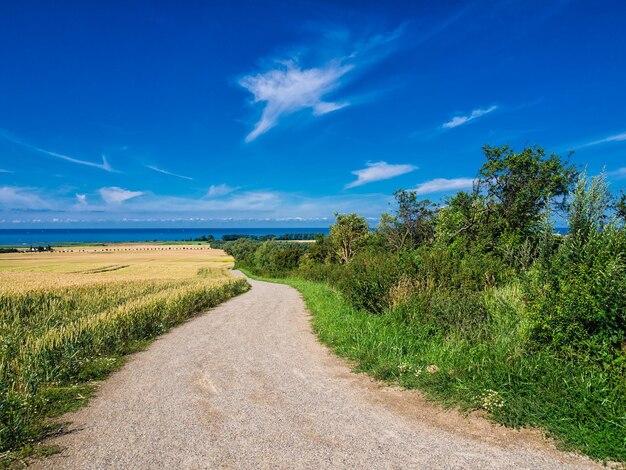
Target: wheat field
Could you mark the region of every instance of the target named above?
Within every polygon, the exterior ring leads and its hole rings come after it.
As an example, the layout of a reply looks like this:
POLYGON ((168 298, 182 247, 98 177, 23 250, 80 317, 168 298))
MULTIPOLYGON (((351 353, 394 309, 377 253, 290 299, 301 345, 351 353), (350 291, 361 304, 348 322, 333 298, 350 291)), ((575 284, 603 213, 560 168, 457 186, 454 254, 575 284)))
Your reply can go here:
POLYGON ((248 283, 242 278, 234 278, 228 271, 234 261, 222 251, 210 249, 207 245, 182 245, 116 244, 108 246, 84 246, 39 253, 24 252, 0 255, 0 450, 16 448, 41 433, 51 390, 79 384, 90 379, 89 371, 115 361, 135 343, 156 336, 193 315, 248 289, 248 283))

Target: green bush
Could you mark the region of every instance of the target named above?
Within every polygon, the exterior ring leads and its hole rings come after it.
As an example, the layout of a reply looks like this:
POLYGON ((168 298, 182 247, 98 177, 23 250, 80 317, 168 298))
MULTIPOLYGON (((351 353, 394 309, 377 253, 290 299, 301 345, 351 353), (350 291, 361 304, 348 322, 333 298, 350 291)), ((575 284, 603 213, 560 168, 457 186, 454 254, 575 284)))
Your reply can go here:
POLYGON ((606 363, 625 362, 624 346, 626 339, 626 239, 625 233, 609 228, 602 232, 589 232, 585 241, 575 237, 568 238, 560 247, 556 255, 544 263, 538 264, 531 273, 527 287, 530 319, 530 339, 537 346, 548 346, 567 356, 578 356, 606 363))
POLYGON ((606 366, 617 365, 616 374, 626 369, 626 231, 617 229, 615 224, 606 222, 606 211, 610 204, 610 194, 602 174, 589 180, 584 172, 576 184, 569 210, 569 224, 572 232, 559 247, 555 255, 539 260, 528 279, 528 290, 530 318, 529 337, 536 347, 546 346, 557 351, 561 355, 597 362, 606 366))
POLYGON ((337 286, 353 306, 378 314, 383 313, 390 305, 391 300, 390 296, 391 290, 399 281, 404 271, 401 263, 400 256, 387 254, 382 252, 368 250, 358 254, 346 265, 337 282, 337 286))
POLYGON ((280 276, 289 273, 298 267, 300 259, 306 252, 309 247, 305 244, 284 242, 266 241, 259 246, 252 257, 252 265, 256 272, 266 275, 280 276))
POLYGON ((432 335, 439 335, 446 336, 453 334, 457 337, 471 339, 481 338, 489 334, 489 313, 485 301, 485 293, 479 292, 457 291, 447 291, 423 289, 415 289, 395 301, 393 307, 393 314, 401 319, 406 323, 422 329, 432 335))

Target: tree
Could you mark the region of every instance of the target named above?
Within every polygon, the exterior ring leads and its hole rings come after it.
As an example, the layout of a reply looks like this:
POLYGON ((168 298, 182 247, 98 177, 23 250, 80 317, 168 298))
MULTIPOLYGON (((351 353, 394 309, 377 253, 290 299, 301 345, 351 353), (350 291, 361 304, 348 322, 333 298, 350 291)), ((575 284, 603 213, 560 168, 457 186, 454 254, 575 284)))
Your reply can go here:
POLYGON ((322 234, 320 234, 315 236, 315 243, 311 244, 307 253, 307 258, 317 263, 331 263, 336 261, 336 253, 334 247, 330 238, 322 234))
POLYGON ((391 248, 397 252, 407 248, 414 248, 426 242, 432 241, 434 237, 434 227, 438 206, 427 200, 419 200, 413 191, 399 190, 394 193, 397 206, 396 212, 392 215, 385 213, 381 214, 381 221, 377 230, 391 248))
POLYGON ((611 205, 611 196, 605 176, 604 172, 597 176, 593 177, 589 180, 585 170, 579 177, 573 191, 572 200, 569 206, 569 215, 568 220, 569 230, 573 237, 586 240, 591 232, 600 230, 604 226, 606 219, 606 212, 611 205))
POLYGON ((342 264, 348 263, 359 249, 362 247, 365 240, 369 234, 369 227, 364 217, 360 217, 356 213, 344 214, 335 213, 336 219, 335 224, 330 227, 329 237, 342 264))
POLYGON ((626 223, 626 193, 622 192, 620 200, 616 203, 615 207, 616 211, 616 215, 625 223, 626 223))
POLYGON ((477 182, 477 190, 486 195, 489 208, 496 216, 494 229, 500 232, 508 232, 525 237, 538 230, 542 212, 552 206, 563 210, 566 205, 565 199, 578 174, 574 166, 554 153, 547 156, 545 151, 539 147, 527 147, 517 154, 510 146, 494 147, 487 145, 482 148, 486 159, 479 172, 477 182))
POLYGON ((455 241, 461 238, 467 242, 474 242, 478 240, 484 240, 492 237, 489 225, 490 212, 486 202, 486 198, 475 190, 471 192, 461 191, 450 197, 445 200, 445 205, 439 210, 435 226, 436 238, 446 243, 455 241))

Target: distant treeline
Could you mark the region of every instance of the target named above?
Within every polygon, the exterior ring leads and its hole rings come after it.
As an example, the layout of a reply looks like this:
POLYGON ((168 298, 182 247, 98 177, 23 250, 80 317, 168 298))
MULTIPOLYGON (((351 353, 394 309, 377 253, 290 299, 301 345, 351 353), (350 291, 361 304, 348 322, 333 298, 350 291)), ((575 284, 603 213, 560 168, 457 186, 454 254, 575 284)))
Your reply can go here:
POLYGON ((33 251, 37 252, 52 251, 52 247, 49 245, 45 246, 30 246, 29 250, 20 249, 13 247, 0 247, 0 253, 16 253, 24 251, 33 251))
MULTIPOLYGON (((220 240, 224 242, 233 241, 240 239, 245 239, 257 241, 279 240, 280 241, 295 241, 314 240, 316 237, 324 235, 320 233, 289 233, 280 235, 271 234, 261 235, 239 234, 223 234, 220 240)), ((204 242, 211 242, 216 241, 215 237, 211 235, 206 236, 204 235, 189 241, 204 242)))

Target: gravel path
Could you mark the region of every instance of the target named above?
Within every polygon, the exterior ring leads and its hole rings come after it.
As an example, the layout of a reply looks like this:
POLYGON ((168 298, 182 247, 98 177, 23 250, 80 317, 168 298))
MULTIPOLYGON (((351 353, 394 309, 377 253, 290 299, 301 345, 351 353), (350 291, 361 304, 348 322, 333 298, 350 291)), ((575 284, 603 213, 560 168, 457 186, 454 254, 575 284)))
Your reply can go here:
POLYGON ((416 468, 423 469, 462 468, 595 468, 595 464, 579 456, 558 452, 535 432, 504 429, 477 416, 463 417, 455 411, 444 411, 424 401, 419 394, 376 384, 363 375, 350 372, 350 368, 320 345, 311 331, 308 316, 298 292, 288 286, 252 281, 251 291, 225 303, 162 336, 145 351, 135 354, 125 366, 103 383, 89 406, 65 417, 72 422, 68 432, 49 441, 65 448, 62 453, 32 463, 33 468, 105 469, 314 468, 416 468))

